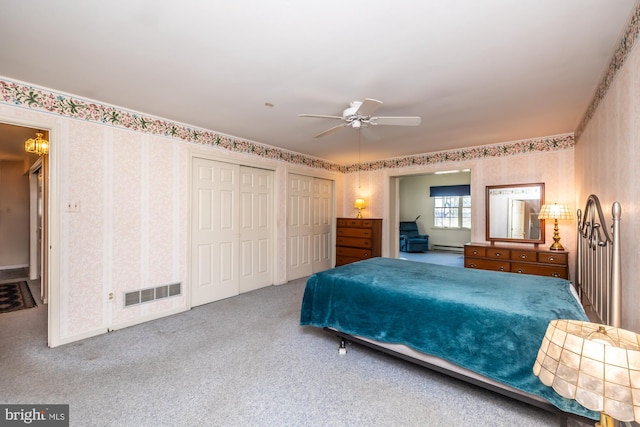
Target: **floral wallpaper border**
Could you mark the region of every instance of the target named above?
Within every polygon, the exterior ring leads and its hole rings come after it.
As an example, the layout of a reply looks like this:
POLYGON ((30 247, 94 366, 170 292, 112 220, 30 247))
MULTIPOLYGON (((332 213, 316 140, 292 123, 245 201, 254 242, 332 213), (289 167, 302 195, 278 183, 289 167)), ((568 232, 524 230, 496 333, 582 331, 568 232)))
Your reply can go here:
POLYGON ((598 106, 608 92, 618 72, 623 66, 630 53, 640 38, 640 1, 636 7, 631 16, 626 30, 620 41, 616 50, 611 60, 606 73, 595 93, 592 100, 575 132, 575 138, 577 142, 595 113, 598 106))
POLYGON ((574 148, 575 142, 573 134, 546 137, 492 145, 479 146, 453 151, 447 151, 410 156, 352 165, 346 166, 346 172, 351 173, 359 171, 370 171, 382 169, 389 169, 429 165, 447 162, 465 161, 491 157, 500 157, 524 154, 535 152, 546 152, 574 148))

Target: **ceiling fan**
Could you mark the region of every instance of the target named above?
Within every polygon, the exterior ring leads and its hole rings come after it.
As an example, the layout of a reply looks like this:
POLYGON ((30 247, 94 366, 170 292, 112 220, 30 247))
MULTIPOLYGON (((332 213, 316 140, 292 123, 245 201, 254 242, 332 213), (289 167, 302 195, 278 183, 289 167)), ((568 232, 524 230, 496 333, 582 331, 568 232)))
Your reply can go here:
POLYGON ((343 123, 330 128, 314 136, 316 138, 326 135, 344 127, 360 128, 368 126, 385 125, 408 126, 418 126, 421 122, 421 117, 381 116, 372 116, 382 104, 382 102, 374 99, 367 98, 363 101, 355 101, 351 102, 349 108, 344 110, 342 116, 309 114, 299 114, 299 117, 327 118, 343 120, 343 123))

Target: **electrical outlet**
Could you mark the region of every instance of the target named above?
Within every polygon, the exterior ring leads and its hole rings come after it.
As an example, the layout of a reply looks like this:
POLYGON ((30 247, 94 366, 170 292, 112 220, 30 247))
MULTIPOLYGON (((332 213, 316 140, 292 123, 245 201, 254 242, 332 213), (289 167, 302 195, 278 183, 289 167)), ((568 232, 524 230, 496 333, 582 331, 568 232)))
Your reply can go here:
POLYGON ((66 211, 69 212, 80 212, 80 201, 67 201, 66 206, 66 211))
POLYGON ((113 302, 115 298, 114 292, 110 291, 112 292, 108 292, 107 297, 108 302, 113 302))

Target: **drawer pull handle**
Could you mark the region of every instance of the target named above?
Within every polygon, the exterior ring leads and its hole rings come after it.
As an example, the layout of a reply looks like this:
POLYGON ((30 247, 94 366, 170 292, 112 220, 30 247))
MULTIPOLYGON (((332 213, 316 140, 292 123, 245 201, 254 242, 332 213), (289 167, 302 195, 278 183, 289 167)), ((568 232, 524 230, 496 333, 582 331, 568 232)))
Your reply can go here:
POLYGON ((470 264, 469 265, 470 268, 475 268, 476 266, 476 264, 474 263, 472 263, 470 264))
POLYGON ((504 266, 500 266, 499 269, 500 271, 504 271, 505 270, 504 266))
POLYGON ((476 251, 475 249, 473 252, 474 255, 477 255, 478 253, 477 249, 476 251))
POLYGON ((550 256, 549 259, 549 261, 553 261, 556 259, 552 256, 550 256))
POLYGON ((561 276, 557 273, 553 273, 552 276, 553 277, 559 278, 561 276))
POLYGON ((519 273, 523 273, 523 270, 521 269, 519 269, 515 272, 519 273))
POLYGON ((501 254, 500 252, 496 252, 495 254, 498 258, 499 256, 500 258, 501 254))
POLYGON ((526 259, 527 257, 527 255, 523 254, 519 257, 521 257, 521 259, 526 259))

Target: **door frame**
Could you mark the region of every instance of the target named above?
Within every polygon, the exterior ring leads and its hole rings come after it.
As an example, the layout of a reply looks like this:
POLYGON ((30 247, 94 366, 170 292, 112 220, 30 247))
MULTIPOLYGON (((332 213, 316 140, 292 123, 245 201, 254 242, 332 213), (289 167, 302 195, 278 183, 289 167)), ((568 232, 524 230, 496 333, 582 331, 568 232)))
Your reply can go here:
MULTIPOLYGON (((400 179, 408 177, 426 175, 430 175, 445 171, 469 169, 469 180, 472 190, 476 184, 475 164, 469 162, 465 162, 455 166, 450 165, 446 166, 440 165, 432 169, 426 168, 420 171, 412 170, 401 173, 390 171, 385 180, 385 191, 388 197, 386 199, 385 213, 389 219, 389 226, 388 231, 385 231, 385 227, 383 222, 383 237, 386 235, 390 238, 385 245, 383 238, 383 255, 393 258, 400 258, 399 244, 400 196, 400 179), (388 256, 384 252, 385 247, 388 251, 388 256)), ((473 220, 470 231, 471 239, 473 239, 473 220)), ((472 191, 472 210, 474 205, 473 190, 472 191)))
POLYGON ((46 246, 41 261, 44 265, 42 271, 43 277, 41 277, 42 283, 48 284, 47 323, 47 345, 52 348, 61 344, 60 333, 60 245, 59 182, 58 172, 59 150, 61 143, 61 125, 52 117, 48 117, 33 119, 22 119, 17 117, 0 114, 0 122, 11 125, 44 130, 48 131, 49 147, 48 159, 43 175, 43 190, 46 195, 44 206, 45 214, 43 218, 44 226, 43 238, 46 246))
MULTIPOLYGON (((30 166, 29 173, 29 212, 30 217, 29 221, 30 225, 29 238, 29 280, 35 280, 41 277, 43 248, 45 242, 43 236, 38 236, 38 228, 41 227, 42 233, 46 230, 44 222, 44 208, 42 213, 43 215, 39 223, 38 219, 39 203, 44 203, 44 191, 40 192, 38 186, 38 174, 42 173, 42 184, 44 187, 44 169, 42 157, 40 157, 30 166)), ((44 303, 47 302, 45 297, 44 303)), ((45 293, 41 292, 42 296, 45 293)))

